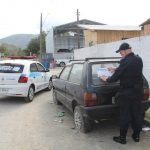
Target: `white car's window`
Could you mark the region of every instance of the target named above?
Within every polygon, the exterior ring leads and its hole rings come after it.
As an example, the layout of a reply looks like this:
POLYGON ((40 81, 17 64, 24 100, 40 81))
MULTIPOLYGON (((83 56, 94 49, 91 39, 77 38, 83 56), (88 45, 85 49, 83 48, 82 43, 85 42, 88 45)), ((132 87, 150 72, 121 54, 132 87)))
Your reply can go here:
POLYGON ((37 63, 38 71, 41 72, 45 71, 45 69, 41 64, 37 63))
POLYGON ((66 66, 62 72, 60 76, 60 79, 65 80, 69 79, 68 78, 69 72, 70 74, 71 66, 66 66))
POLYGON ((7 63, 3 64, 0 64, 0 73, 22 73, 24 68, 24 66, 19 64, 16 64, 7 63))
POLYGON ((109 63, 104 63, 98 64, 100 63, 96 64, 92 64, 92 83, 93 85, 97 85, 104 84, 104 82, 102 82, 98 76, 97 70, 100 68, 107 68, 111 67, 116 68, 118 67, 119 63, 116 62, 112 63, 107 62, 109 63))
POLYGON ((71 71, 70 78, 69 76, 69 81, 73 82, 74 83, 80 84, 81 83, 82 73, 83 68, 83 64, 75 64, 74 63, 73 68, 71 71))
POLYGON ((30 65, 30 72, 38 72, 38 70, 36 64, 37 63, 34 63, 30 65))

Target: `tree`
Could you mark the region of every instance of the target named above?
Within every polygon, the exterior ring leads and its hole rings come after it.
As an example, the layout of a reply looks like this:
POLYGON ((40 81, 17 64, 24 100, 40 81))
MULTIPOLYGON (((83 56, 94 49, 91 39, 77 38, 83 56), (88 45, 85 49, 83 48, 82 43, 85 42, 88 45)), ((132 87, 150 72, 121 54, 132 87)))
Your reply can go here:
POLYGON ((26 55, 25 54, 25 53, 20 47, 17 52, 17 55, 20 56, 26 55))
POLYGON ((8 51, 6 47, 2 45, 0 47, 0 54, 1 52, 4 56, 8 56, 8 51))
MULTIPOLYGON (((24 51, 26 55, 30 55, 30 53, 33 54, 39 55, 40 53, 40 34, 37 38, 33 38, 29 43, 26 49, 22 50, 24 51)), ((45 41, 46 34, 44 31, 42 34, 42 49, 44 53, 46 48, 45 41)))

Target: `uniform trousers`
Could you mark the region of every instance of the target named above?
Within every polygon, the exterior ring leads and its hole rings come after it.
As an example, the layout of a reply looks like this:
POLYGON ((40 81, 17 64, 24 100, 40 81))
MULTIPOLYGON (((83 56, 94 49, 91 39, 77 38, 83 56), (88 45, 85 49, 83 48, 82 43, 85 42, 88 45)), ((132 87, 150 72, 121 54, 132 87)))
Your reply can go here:
POLYGON ((119 100, 120 110, 120 136, 122 136, 126 137, 126 136, 130 123, 133 130, 133 134, 138 135, 139 135, 142 128, 142 111, 141 104, 143 93, 142 95, 142 90, 140 89, 129 88, 125 88, 120 90, 118 100, 119 100))

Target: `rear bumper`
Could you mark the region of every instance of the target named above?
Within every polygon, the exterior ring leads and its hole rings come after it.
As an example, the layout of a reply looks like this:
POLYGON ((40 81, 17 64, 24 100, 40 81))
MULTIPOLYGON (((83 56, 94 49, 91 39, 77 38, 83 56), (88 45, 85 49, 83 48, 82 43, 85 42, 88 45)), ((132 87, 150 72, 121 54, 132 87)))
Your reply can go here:
MULTIPOLYGON (((86 107, 80 106, 82 112, 84 117, 88 117, 92 119, 96 119, 94 120, 99 119, 106 118, 110 118, 114 116, 117 116, 119 113, 119 106, 114 104, 112 105, 104 105, 100 106, 86 107)), ((142 101, 142 110, 143 112, 147 110, 150 106, 150 100, 146 101, 142 101)))
POLYGON ((4 96, 8 96, 23 97, 27 97, 28 93, 29 86, 27 85, 21 84, 23 85, 0 85, 0 95, 4 96))

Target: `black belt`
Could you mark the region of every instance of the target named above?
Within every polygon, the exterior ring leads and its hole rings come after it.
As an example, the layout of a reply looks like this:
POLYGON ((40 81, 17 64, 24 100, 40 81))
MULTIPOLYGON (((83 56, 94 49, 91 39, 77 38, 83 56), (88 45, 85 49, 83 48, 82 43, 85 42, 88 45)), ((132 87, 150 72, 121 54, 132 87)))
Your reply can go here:
POLYGON ((121 86, 121 88, 125 89, 136 88, 134 89, 141 88, 143 87, 139 84, 134 84, 136 85, 128 86, 121 86))

